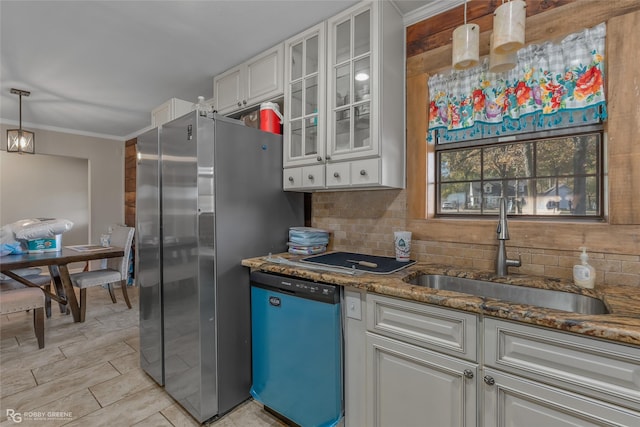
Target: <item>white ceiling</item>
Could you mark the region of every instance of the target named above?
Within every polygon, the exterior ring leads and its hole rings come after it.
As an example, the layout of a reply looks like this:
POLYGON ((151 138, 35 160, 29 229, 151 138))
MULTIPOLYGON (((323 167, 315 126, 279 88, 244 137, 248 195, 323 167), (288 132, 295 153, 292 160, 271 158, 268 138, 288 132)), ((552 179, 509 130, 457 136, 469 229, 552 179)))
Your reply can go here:
MULTIPOLYGON (((195 101, 200 94, 208 99, 213 95, 213 76, 243 61, 289 37, 341 11, 357 2, 352 0, 296 0, 136 1, 13 1, 1 0, 0 8, 0 122, 8 124, 18 124, 18 96, 10 93, 11 87, 31 91, 31 96, 23 99, 23 126, 77 133, 123 140, 131 137, 150 125, 150 111, 172 97, 195 101)), ((395 5, 405 16, 435 0, 412 1, 394 0, 395 5)))

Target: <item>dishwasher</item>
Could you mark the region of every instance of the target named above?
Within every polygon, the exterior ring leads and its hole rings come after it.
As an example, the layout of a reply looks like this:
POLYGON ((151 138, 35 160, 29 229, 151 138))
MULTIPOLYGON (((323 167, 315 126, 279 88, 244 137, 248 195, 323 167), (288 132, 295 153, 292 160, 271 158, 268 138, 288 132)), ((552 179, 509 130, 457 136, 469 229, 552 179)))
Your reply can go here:
POLYGON ((255 271, 251 273, 252 377, 251 395, 269 411, 289 424, 305 427, 322 426, 336 426, 343 421, 343 342, 340 297, 340 288, 333 285, 308 281, 292 277, 255 271))

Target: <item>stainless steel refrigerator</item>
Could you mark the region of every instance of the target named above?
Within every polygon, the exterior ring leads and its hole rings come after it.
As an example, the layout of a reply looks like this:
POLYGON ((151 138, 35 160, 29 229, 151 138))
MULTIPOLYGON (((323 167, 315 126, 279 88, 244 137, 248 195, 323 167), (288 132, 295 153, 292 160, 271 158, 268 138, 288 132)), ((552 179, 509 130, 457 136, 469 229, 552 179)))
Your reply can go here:
POLYGON ((251 339, 249 271, 240 265, 241 259, 285 251, 289 227, 304 224, 303 194, 282 192, 282 137, 247 127, 241 122, 216 115, 203 117, 194 111, 138 138, 136 279, 140 290, 140 353, 142 368, 160 384, 164 384, 166 391, 200 422, 225 413, 249 397, 251 382, 251 339))

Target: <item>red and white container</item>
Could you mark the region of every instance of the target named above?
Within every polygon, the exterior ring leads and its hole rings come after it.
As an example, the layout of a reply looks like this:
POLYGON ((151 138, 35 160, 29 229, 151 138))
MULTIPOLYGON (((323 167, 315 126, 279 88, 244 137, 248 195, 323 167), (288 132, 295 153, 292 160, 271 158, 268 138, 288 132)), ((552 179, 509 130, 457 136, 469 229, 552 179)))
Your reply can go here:
POLYGON ((260 129, 264 131, 270 132, 276 134, 282 134, 281 128, 283 117, 280 112, 278 104, 271 102, 266 102, 261 104, 260 105, 260 129))

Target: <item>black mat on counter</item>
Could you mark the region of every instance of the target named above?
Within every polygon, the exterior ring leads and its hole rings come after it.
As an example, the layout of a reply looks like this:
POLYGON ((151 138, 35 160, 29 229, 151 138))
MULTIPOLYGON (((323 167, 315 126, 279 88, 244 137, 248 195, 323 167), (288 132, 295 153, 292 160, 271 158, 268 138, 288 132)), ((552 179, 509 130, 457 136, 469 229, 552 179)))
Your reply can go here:
POLYGON ((416 263, 415 259, 407 262, 398 262, 395 258, 347 252, 334 252, 325 254, 311 256, 301 259, 301 261, 327 266, 353 268, 358 270, 376 274, 389 274, 397 271, 416 263), (377 264, 377 267, 364 266, 353 262, 354 261, 363 261, 377 264))

